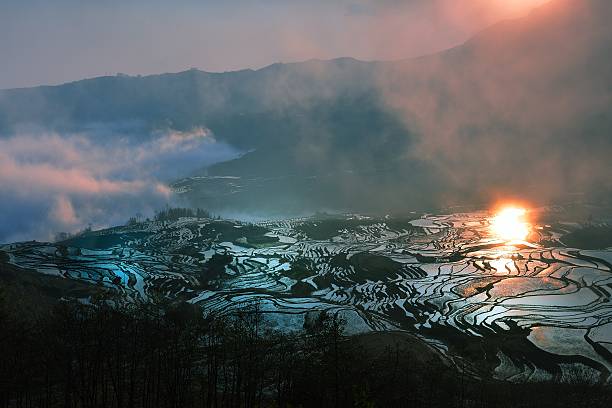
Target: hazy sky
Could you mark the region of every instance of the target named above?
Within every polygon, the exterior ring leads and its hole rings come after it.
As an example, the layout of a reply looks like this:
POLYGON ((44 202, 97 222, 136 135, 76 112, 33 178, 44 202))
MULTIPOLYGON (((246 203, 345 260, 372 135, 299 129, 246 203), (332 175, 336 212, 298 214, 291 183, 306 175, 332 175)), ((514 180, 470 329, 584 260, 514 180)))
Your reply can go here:
POLYGON ((89 77, 119 73, 144 74, 179 71, 194 67, 208 71, 221 71, 260 67, 276 62, 298 61, 313 58, 325 59, 346 56, 367 60, 380 59, 399 59, 433 52, 459 44, 475 32, 499 20, 519 15, 547 0, 249 0, 0 0, 0 88, 5 88, 60 83, 89 77))

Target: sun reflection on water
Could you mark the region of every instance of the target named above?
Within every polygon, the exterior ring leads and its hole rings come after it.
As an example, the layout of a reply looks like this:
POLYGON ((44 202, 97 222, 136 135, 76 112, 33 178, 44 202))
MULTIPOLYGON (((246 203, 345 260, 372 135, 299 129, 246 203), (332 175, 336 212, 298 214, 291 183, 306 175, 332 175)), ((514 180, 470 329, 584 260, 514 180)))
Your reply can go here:
POLYGON ((507 268, 507 265, 513 262, 513 260, 509 258, 502 258, 504 257, 493 260, 492 259, 489 263, 492 268, 493 269, 498 273, 510 272, 507 268))
POLYGON ((516 241, 514 240, 524 241, 529 234, 530 226, 525 217, 527 211, 525 208, 517 207, 505 207, 498 212, 495 216, 490 219, 490 225, 491 233, 498 238, 507 241, 516 241))

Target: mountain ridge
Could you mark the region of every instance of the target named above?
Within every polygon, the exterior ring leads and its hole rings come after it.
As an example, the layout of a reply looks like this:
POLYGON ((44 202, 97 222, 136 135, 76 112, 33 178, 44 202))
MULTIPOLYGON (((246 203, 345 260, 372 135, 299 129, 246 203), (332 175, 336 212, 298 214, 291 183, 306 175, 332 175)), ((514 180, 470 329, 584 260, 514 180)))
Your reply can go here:
MULTIPOLYGON (((205 126, 220 140, 248 153, 238 159, 214 165, 201 174, 238 176, 261 180, 276 175, 296 175, 297 185, 267 184, 259 199, 251 200, 254 186, 232 199, 239 208, 246 200, 256 207, 270 208, 272 195, 281 202, 304 203, 309 209, 368 207, 382 210, 439 203, 456 204, 480 202, 511 194, 534 196, 545 201, 565 197, 567 192, 597 194, 609 188, 612 118, 612 81, 607 73, 612 71, 612 32, 605 19, 612 14, 612 5, 603 1, 554 0, 532 11, 528 16, 495 24, 458 46, 437 54, 392 62, 360 61, 349 57, 284 64, 279 62, 259 69, 212 73, 196 70, 139 77, 103 77, 50 87, 0 91, 0 133, 11 134, 27 123, 54 131, 75 131, 100 122, 110 129, 100 138, 112 141, 114 124, 133 123, 138 136, 146 138, 152 130, 168 128, 182 130, 205 126), (320 186, 302 180, 327 175, 320 186)), ((209 186, 198 186, 196 196, 185 195, 196 206, 205 206, 213 193, 209 186)))

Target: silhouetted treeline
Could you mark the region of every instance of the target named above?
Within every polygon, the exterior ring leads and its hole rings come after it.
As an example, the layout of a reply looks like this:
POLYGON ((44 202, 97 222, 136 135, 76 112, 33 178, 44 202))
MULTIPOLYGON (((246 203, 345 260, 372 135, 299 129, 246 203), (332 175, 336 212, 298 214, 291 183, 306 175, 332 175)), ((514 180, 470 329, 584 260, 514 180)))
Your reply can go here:
POLYGON ((479 380, 463 375, 432 354, 417 353, 411 343, 402 342, 400 334, 391 333, 348 337, 343 335, 344 321, 329 314, 312 314, 301 332, 283 332, 270 329, 266 316, 257 303, 247 304, 240 310, 222 317, 205 316, 197 306, 186 304, 126 304, 116 300, 105 300, 89 305, 73 302, 61 302, 48 311, 26 317, 5 304, 0 310, 0 407, 174 407, 400 407, 427 407, 606 406, 612 396, 608 387, 585 384, 528 384, 516 385, 490 380, 479 380))
MULTIPOLYGON (((158 222, 163 221, 175 221, 183 217, 212 218, 211 213, 207 210, 199 208, 193 208, 171 207, 167 206, 166 208, 156 211, 153 220, 158 222)), ((149 222, 150 218, 144 218, 142 214, 137 214, 137 215, 130 217, 126 224, 129 226, 138 224, 144 222, 144 221, 149 222)))
POLYGON ((180 218, 185 217, 208 218, 212 218, 210 212, 204 209, 198 208, 194 209, 190 208, 178 208, 168 207, 164 209, 156 212, 154 219, 156 221, 174 221, 180 218))

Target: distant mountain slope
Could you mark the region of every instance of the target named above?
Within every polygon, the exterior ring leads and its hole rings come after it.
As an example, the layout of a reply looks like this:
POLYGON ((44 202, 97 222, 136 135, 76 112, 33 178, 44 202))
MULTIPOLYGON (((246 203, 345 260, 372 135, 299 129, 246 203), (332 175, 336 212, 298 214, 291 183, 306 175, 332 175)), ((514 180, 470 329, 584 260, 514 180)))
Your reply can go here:
MULTIPOLYGON (((331 61, 311 61, 294 64, 275 64, 257 71, 247 70, 223 73, 207 73, 195 69, 179 73, 136 77, 121 75, 83 80, 62 85, 0 91, 0 106, 2 129, 6 132, 14 131, 17 124, 34 124, 59 130, 105 122, 117 123, 142 122, 148 127, 172 126, 177 129, 187 129, 204 125, 221 128, 218 132, 223 134, 228 121, 237 119, 247 126, 252 121, 266 125, 268 121, 290 114, 311 109, 320 103, 335 101, 339 98, 365 97, 374 90, 373 78, 375 63, 367 63, 349 59, 339 59, 331 61)), ((237 129, 230 127, 224 136, 238 144, 248 139, 251 145, 256 138, 233 134, 237 129)))
POLYGON ((406 117, 407 126, 419 134, 421 157, 435 157, 444 172, 461 184, 469 182, 486 184, 507 183, 513 188, 530 183, 543 195, 558 194, 561 188, 578 192, 609 182, 612 171, 609 158, 612 151, 612 31, 608 22, 612 14, 612 3, 604 0, 555 0, 537 9, 526 18, 502 22, 482 32, 462 46, 433 56, 391 65, 384 72, 383 84, 386 99, 406 117), (538 182, 546 177, 547 183, 538 182))
POLYGON ((503 193, 547 201, 579 192, 607 196, 610 187, 612 140, 612 29, 608 22, 612 16, 612 3, 604 0, 554 0, 521 19, 502 22, 484 31, 465 44, 439 54, 397 62, 362 62, 347 58, 291 64, 275 64, 262 69, 213 74, 194 70, 180 73, 141 77, 102 77, 58 86, 0 91, 0 132, 8 134, 27 123, 58 130, 73 130, 101 124, 136 127, 135 134, 145 136, 150 129, 169 127, 182 130, 205 125, 220 139, 251 153, 238 159, 211 167, 205 175, 241 177, 237 188, 235 180, 219 188, 207 179, 183 180, 181 185, 186 197, 201 205, 295 210, 321 208, 392 210, 400 208, 477 202, 503 193))

